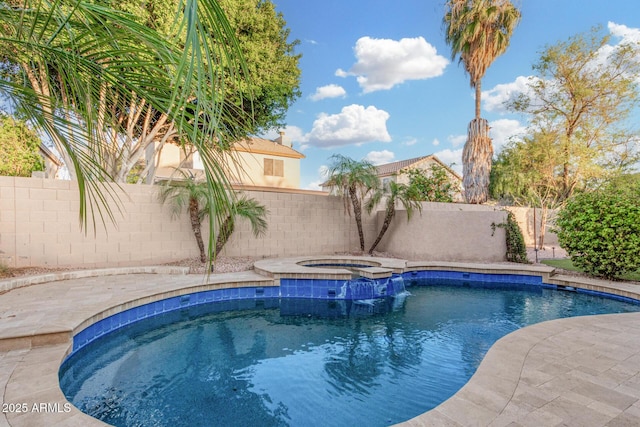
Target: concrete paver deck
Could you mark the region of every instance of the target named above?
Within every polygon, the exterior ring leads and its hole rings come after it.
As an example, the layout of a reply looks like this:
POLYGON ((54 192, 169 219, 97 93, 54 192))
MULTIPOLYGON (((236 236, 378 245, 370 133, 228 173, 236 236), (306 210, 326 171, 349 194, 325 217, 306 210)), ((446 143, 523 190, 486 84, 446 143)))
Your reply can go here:
MULTIPOLYGON (((504 337, 492 346, 474 376, 457 394, 434 409, 402 424, 409 426, 640 426, 640 313, 561 319, 526 327, 504 337)), ((0 417, 0 426, 99 426, 105 424, 86 415, 69 405, 59 387, 58 370, 70 347, 73 334, 97 320, 127 308, 167 297, 210 289, 238 286, 269 286, 275 279, 248 272, 204 276, 144 273, 74 278, 17 288, 0 295, 0 386, 3 411, 0 417)), ((548 281, 608 290, 639 298, 635 285, 588 280, 581 283, 573 278, 554 276, 550 270, 530 267, 529 273, 545 276, 548 281)), ((447 267, 489 272, 504 272, 511 269, 504 266, 447 263, 447 267)), ((283 274, 290 263, 276 260, 283 274)), ((515 267, 522 273, 527 273, 527 267, 515 267)), ((433 262, 427 268, 438 268, 433 262)))

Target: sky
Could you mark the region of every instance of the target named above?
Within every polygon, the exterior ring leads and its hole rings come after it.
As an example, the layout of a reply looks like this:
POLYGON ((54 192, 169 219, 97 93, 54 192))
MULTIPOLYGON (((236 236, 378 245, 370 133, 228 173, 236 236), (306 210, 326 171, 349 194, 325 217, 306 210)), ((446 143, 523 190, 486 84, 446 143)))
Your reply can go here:
MULTIPOLYGON (((300 40, 295 52, 301 54, 301 96, 289 109, 284 130, 296 149, 306 156, 301 162, 301 188, 318 190, 332 154, 337 153, 359 160, 366 159, 377 165, 432 154, 462 173, 461 153, 466 137, 467 125, 474 115, 474 92, 461 64, 451 60, 450 51, 444 40, 442 21, 445 0, 272 0, 284 18, 290 31, 289 41, 300 40)), ((508 50, 491 65, 482 81, 482 116, 490 122, 495 153, 499 152, 510 136, 521 134, 526 130, 527 117, 507 112, 502 103, 524 86, 544 48, 599 26, 603 34, 611 34, 613 44, 630 39, 640 40, 640 3, 636 0, 513 0, 523 17, 513 33, 508 50)), ((278 135, 274 132, 263 136, 273 139, 278 135)))

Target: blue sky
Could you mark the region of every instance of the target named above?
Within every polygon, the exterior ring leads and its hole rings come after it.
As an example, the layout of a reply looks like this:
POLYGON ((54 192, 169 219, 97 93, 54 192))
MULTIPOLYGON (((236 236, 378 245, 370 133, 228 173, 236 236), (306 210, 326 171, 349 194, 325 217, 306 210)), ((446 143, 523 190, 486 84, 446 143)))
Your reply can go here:
MULTIPOLYGON (((450 51, 444 40, 441 22, 444 0, 273 0, 278 11, 282 13, 291 32, 289 40, 300 40, 295 52, 301 53, 301 97, 288 111, 285 132, 292 139, 294 148, 306 155, 301 164, 301 188, 316 189, 324 179, 321 172, 329 163, 329 158, 334 152, 379 164, 432 154, 461 172, 461 152, 466 136, 466 128, 474 113, 473 91, 461 65, 450 61, 450 51)), ((603 33, 612 33, 612 43, 631 38, 640 41, 640 5, 634 0, 514 0, 523 15, 513 36, 508 50, 491 65, 482 81, 483 97, 482 116, 490 121, 496 152, 511 135, 521 133, 526 125, 526 118, 508 113, 502 107, 502 101, 521 88, 543 48, 600 25, 603 33)))

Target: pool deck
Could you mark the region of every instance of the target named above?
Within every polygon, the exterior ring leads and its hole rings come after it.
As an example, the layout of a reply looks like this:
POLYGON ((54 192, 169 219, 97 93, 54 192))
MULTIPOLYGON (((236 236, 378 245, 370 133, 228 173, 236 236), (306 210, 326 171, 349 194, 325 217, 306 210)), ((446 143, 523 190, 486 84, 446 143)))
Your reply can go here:
MULTIPOLYGON (((409 426, 640 426, 640 313, 570 318, 550 321, 523 328, 504 337, 494 344, 469 382, 451 398, 432 410, 401 424, 409 426)), ((203 276, 186 274, 181 268, 151 267, 84 271, 0 281, 0 322, 0 385, 2 392, 0 426, 100 426, 105 424, 86 415, 69 405, 59 387, 58 370, 71 345, 73 335, 98 320, 131 307, 174 296, 205 290, 233 287, 277 285, 279 277, 300 277, 314 271, 300 265, 301 258, 258 261, 254 271, 203 276)), ((555 275, 552 268, 524 265, 409 262, 371 258, 385 270, 436 269, 492 273, 541 275, 547 283, 587 288, 640 299, 640 285, 555 275)), ((326 257, 332 260, 345 261, 345 257, 326 257)), ((318 275, 345 273, 322 271, 318 275)), ((365 258, 348 257, 348 262, 365 258)))

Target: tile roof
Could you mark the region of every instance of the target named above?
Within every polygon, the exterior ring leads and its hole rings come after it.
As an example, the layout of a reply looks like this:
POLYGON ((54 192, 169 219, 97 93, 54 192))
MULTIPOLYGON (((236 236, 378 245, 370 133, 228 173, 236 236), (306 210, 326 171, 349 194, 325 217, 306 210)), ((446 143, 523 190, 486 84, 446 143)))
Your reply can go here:
POLYGON ((41 143, 39 147, 40 150, 43 156, 49 159, 55 164, 58 166, 62 166, 63 164, 61 160, 47 147, 43 144, 41 143))
POLYGON ((426 158, 430 157, 432 156, 423 156, 404 160, 376 166, 378 176, 390 175, 398 172, 402 169, 415 163, 426 158))
POLYGON ((244 140, 236 142, 233 147, 236 151, 258 154, 269 154, 283 157, 298 158, 304 158, 305 156, 292 148, 270 140, 254 137, 250 137, 244 140))
MULTIPOLYGON (((399 173, 402 169, 412 165, 422 160, 430 158, 437 162, 459 180, 463 180, 461 176, 434 155, 430 155, 422 156, 385 164, 375 166, 376 168, 378 177, 385 177, 399 173)), ((322 187, 328 186, 328 180, 321 184, 322 187)))

